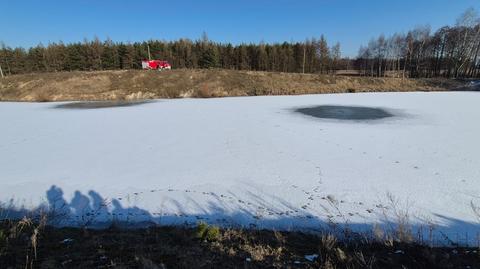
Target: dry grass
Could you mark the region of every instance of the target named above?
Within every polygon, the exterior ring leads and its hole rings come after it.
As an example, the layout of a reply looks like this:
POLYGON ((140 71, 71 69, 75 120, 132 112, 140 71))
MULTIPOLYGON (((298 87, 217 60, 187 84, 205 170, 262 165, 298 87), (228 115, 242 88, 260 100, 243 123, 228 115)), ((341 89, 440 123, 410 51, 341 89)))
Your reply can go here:
POLYGON ((41 90, 33 93, 33 100, 37 102, 47 102, 52 101, 51 99, 51 95, 46 92, 45 90, 41 90))
POLYGON ((56 228, 44 226, 44 222, 35 223, 28 219, 15 222, 9 221, 0 222, 0 268, 461 268, 473 268, 480 263, 480 256, 475 248, 432 248, 411 243, 395 242, 390 245, 374 241, 369 242, 357 241, 342 242, 330 234, 321 235, 307 234, 300 232, 285 232, 262 230, 223 229, 213 226, 202 224, 195 228, 187 227, 153 227, 146 229, 124 230, 113 228, 102 230, 91 230, 79 228, 56 228), (209 239, 205 237, 209 230, 215 231, 215 236, 209 239))
POLYGON ((38 222, 34 222, 32 219, 25 217, 21 220, 12 222, 10 221, 2 221, 0 228, 0 268, 5 265, 2 259, 4 256, 8 256, 11 246, 19 243, 20 242, 24 249, 22 252, 23 260, 22 268, 35 268, 38 257, 39 237, 40 239, 41 234, 46 226, 46 216, 41 216, 38 222))
POLYGON ((158 72, 138 70, 128 70, 85 72, 69 72, 30 74, 10 76, 0 80, 0 100, 9 101, 56 101, 79 100, 139 100, 157 98, 169 98, 198 97, 205 98, 231 96, 281 95, 296 95, 300 94, 393 91, 439 91, 453 89, 463 86, 462 82, 453 80, 439 79, 411 79, 334 76, 313 74, 305 74, 241 71, 213 69, 207 70, 180 69, 166 72, 158 72))

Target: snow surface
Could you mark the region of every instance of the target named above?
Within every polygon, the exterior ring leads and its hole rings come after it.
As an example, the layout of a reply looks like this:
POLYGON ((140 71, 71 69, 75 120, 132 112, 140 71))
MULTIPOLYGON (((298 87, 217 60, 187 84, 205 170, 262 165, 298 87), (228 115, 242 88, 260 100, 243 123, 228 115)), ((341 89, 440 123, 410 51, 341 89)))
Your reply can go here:
POLYGON ((64 215, 63 225, 98 225, 115 221, 141 225, 146 223, 171 224, 195 223, 200 220, 219 224, 284 229, 317 229, 342 224, 357 230, 370 229, 376 222, 388 227, 390 222, 398 222, 400 215, 408 209, 410 222, 420 229, 434 228, 436 236, 447 235, 453 242, 472 241, 480 230, 470 202, 480 203, 480 94, 473 92, 443 93, 377 93, 197 99, 160 100, 136 106, 95 109, 55 109, 59 103, 0 103, 0 201, 10 210, 3 210, 4 218, 25 214, 29 210, 49 207, 64 215), (319 105, 348 105, 384 108, 397 116, 375 121, 324 120, 296 113, 294 109, 319 105))

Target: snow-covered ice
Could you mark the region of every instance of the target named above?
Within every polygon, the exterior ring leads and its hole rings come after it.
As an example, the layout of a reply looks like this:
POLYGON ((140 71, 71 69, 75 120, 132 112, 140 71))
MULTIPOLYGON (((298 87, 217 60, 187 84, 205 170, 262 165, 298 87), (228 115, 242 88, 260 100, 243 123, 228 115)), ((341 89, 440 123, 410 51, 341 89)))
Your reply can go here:
POLYGON ((480 94, 473 92, 432 93, 378 93, 195 99, 159 100, 135 106, 94 109, 71 109, 55 108, 59 103, 0 103, 0 201, 9 209, 2 214, 10 216, 47 205, 68 216, 64 220, 67 225, 93 225, 114 220, 130 223, 184 224, 203 220, 220 224, 289 229, 316 229, 336 223, 347 223, 352 229, 362 229, 377 223, 396 222, 396 214, 408 210, 412 224, 418 227, 429 227, 458 241, 476 236, 479 220, 472 210, 471 203, 480 205, 480 94), (296 109, 321 105, 383 108, 395 116, 377 120, 348 121, 316 118, 297 113, 296 109))

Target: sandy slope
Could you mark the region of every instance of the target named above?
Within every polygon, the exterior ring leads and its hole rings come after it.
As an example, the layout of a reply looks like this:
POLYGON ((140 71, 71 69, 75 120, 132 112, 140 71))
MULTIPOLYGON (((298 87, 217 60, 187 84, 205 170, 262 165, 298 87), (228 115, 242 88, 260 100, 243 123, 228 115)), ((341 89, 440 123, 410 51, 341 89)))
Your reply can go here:
POLYGON ((70 216, 68 224, 92 224, 96 222, 117 220, 131 223, 149 221, 160 223, 194 223, 200 219, 220 223, 282 228, 317 228, 334 223, 347 223, 354 229, 371 228, 372 224, 398 220, 397 215, 408 209, 411 222, 426 231, 432 223, 439 238, 443 232, 456 241, 472 240, 479 229, 470 204, 472 200, 480 205, 480 106, 480 94, 473 92, 451 93, 365 93, 361 94, 249 97, 236 98, 159 100, 135 106, 94 109, 65 109, 53 108, 59 103, 0 103, 0 120, 2 127, 0 134, 0 201, 8 202, 12 197, 14 205, 34 208, 43 202, 70 216), (354 105, 386 108, 395 117, 374 121, 354 121, 324 120, 295 113, 294 109, 313 105, 354 105))

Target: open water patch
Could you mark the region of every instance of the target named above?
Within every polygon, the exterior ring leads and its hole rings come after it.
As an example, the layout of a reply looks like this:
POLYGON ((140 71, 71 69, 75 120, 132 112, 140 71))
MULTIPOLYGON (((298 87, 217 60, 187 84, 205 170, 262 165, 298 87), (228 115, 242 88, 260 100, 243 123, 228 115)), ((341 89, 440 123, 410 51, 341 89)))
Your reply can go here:
POLYGON ((352 106, 328 105, 321 105, 317 106, 298 108, 294 111, 308 116, 323 119, 341 120, 350 121, 356 121, 379 120, 394 117, 395 115, 391 112, 385 109, 372 107, 352 106))

